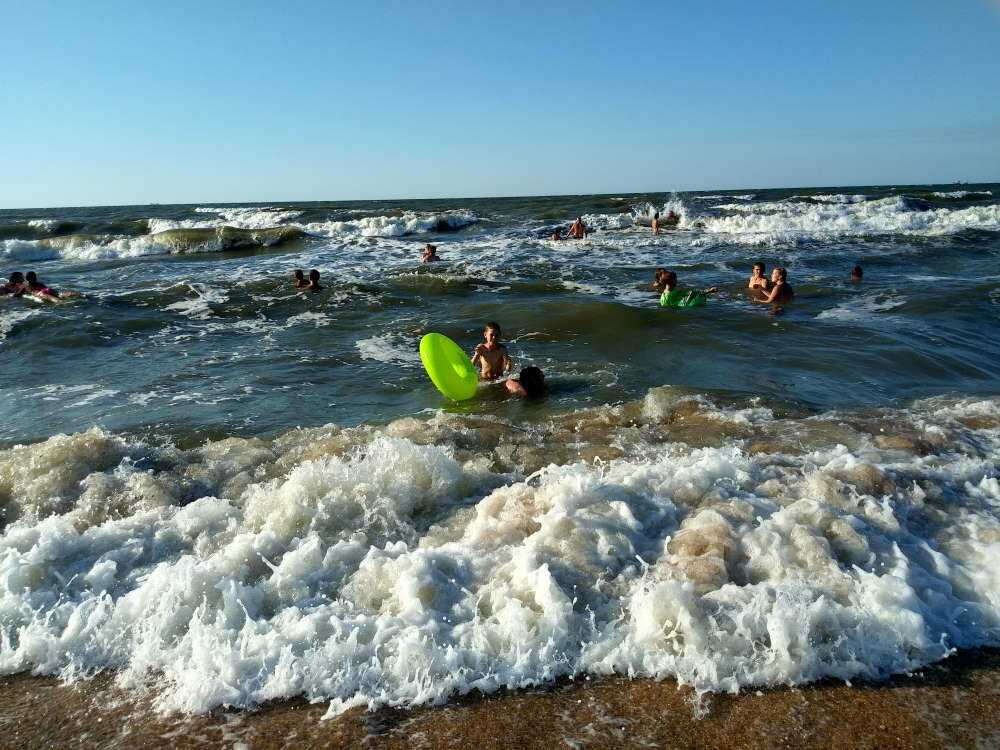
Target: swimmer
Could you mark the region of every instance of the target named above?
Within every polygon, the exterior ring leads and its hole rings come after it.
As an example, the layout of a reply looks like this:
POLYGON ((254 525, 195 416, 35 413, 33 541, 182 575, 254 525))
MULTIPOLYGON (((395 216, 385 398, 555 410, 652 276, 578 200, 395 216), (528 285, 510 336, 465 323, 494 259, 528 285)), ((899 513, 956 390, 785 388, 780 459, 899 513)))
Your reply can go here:
POLYGON ((778 303, 790 301, 794 295, 794 291, 789 283, 787 283, 787 272, 785 268, 781 267, 777 267, 772 270, 771 277, 772 286, 765 296, 761 297, 759 301, 766 303, 778 303))
POLYGON ((562 235, 562 229, 558 226, 553 232, 550 239, 553 241, 560 241, 564 239, 562 235))
POLYGON ((80 292, 70 291, 64 291, 60 292, 47 286, 38 280, 37 275, 34 271, 29 271, 26 275, 26 293, 43 300, 53 302, 63 299, 79 298, 83 296, 80 292))
POLYGON ((583 222, 581 217, 578 216, 571 226, 569 232, 570 237, 574 239, 585 239, 586 236, 589 230, 583 222))
POLYGON ((471 362, 479 368, 480 380, 494 380, 509 372, 512 367, 512 362, 505 346, 500 343, 501 330, 497 322, 488 322, 483 331, 484 342, 476 346, 471 362))
POLYGON ((295 289, 299 290, 308 288, 309 282, 305 278, 303 269, 295 269, 293 272, 293 276, 295 289))
POLYGON ((8 283, 0 286, 0 295, 11 295, 15 297, 21 296, 26 290, 24 275, 20 272, 13 272, 9 277, 8 283))
POLYGON ((511 378, 505 381, 504 386, 509 393, 524 398, 537 398, 543 396, 545 389, 544 374, 538 367, 530 366, 522 369, 517 379, 511 378))
MULTIPOLYGON (((678 283, 676 271, 665 271, 661 277, 665 292, 671 292, 678 291, 678 283)), ((717 293, 718 287, 710 287, 710 288, 698 290, 692 290, 688 293, 701 293, 707 295, 717 293)))
POLYGON ((859 265, 855 265, 851 272, 851 281, 854 283, 858 283, 862 282, 863 278, 863 268, 859 265))
POLYGON ((654 234, 659 234, 660 227, 659 226, 659 219, 660 215, 658 211, 654 213, 651 223, 651 227, 654 234))
POLYGON ((307 291, 317 292, 323 289, 319 282, 320 278, 320 272, 313 268, 309 273, 309 281, 306 287, 303 287, 300 291, 307 291))
POLYGON ((666 281, 665 279, 667 272, 662 268, 655 269, 654 278, 650 288, 658 294, 662 294, 666 289, 666 281))
POLYGON ((747 288, 752 290, 759 289, 765 292, 769 290, 771 283, 765 273, 766 269, 764 262, 757 262, 753 264, 751 276, 748 281, 747 288))
POLYGON ((421 260, 424 263, 441 261, 441 258, 436 253, 437 249, 435 245, 428 243, 425 247, 422 253, 421 260))

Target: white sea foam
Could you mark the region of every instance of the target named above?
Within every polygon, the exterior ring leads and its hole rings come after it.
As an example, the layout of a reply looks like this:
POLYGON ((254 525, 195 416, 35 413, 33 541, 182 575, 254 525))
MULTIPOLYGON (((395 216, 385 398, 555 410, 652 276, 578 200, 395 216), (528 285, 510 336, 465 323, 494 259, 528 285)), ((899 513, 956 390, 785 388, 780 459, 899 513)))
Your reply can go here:
POLYGON ((858 194, 849 195, 845 194, 815 194, 813 195, 794 195, 788 200, 808 200, 818 202, 836 204, 847 204, 860 203, 869 200, 869 196, 858 194))
POLYGON ((164 306, 164 310, 175 312, 193 319, 206 319, 213 316, 212 304, 218 305, 227 301, 228 297, 224 291, 219 288, 203 284, 194 283, 186 285, 195 296, 164 306))
POLYGON ((437 213, 420 213, 408 211, 395 215, 381 215, 369 216, 347 221, 337 221, 317 222, 299 225, 306 232, 323 236, 356 235, 367 237, 399 237, 411 234, 453 230, 474 224, 480 220, 469 211, 457 210, 437 213))
POLYGON ((41 314, 39 310, 28 307, 19 300, 7 300, 0 297, 0 342, 6 339, 9 334, 15 329, 18 324, 30 318, 41 314))
POLYGON ((952 199, 959 199, 974 196, 981 196, 988 197, 993 195, 992 191, 969 191, 959 190, 961 191, 941 192, 934 191, 932 195, 939 198, 952 199))
POLYGON ((0 452, 0 500, 7 525, 0 537, 0 672, 34 671, 74 680, 111 668, 124 687, 155 685, 158 709, 200 712, 222 704, 243 706, 295 695, 330 701, 331 715, 350 707, 438 702, 457 692, 531 686, 565 675, 612 673, 675 678, 702 691, 882 676, 941 660, 952 648, 1000 644, 1000 401, 935 399, 877 417, 865 433, 834 414, 786 423, 757 406, 732 411, 657 388, 640 404, 575 413, 566 423, 529 432, 495 421, 444 415, 375 428, 296 430, 272 440, 231 438, 189 450, 143 445, 94 429, 0 452), (580 462, 573 444, 601 433, 591 448, 619 452, 595 463, 580 462), (692 448, 677 439, 683 433, 716 443, 692 448))
POLYGON ((734 204, 722 206, 729 213, 718 217, 702 217, 700 221, 706 232, 732 234, 733 239, 756 244, 797 241, 802 239, 876 235, 903 234, 930 236, 951 234, 970 229, 1000 231, 1000 205, 975 206, 959 210, 943 208, 916 211, 913 203, 901 196, 857 203, 820 205, 810 203, 776 202, 750 205, 734 204))
POLYGON ((246 229, 258 229, 271 228, 286 224, 301 216, 302 211, 271 207, 199 207, 194 210, 199 213, 213 213, 218 215, 221 219, 214 223, 246 229))
POLYGON ((412 336, 390 333, 359 340, 356 343, 356 347, 363 359, 404 366, 415 367, 420 365, 419 355, 412 336))
POLYGON ((880 314, 898 308, 906 303, 906 298, 895 294, 872 294, 859 297, 840 304, 833 308, 821 312, 817 315, 817 319, 824 319, 846 321, 871 320, 880 314))

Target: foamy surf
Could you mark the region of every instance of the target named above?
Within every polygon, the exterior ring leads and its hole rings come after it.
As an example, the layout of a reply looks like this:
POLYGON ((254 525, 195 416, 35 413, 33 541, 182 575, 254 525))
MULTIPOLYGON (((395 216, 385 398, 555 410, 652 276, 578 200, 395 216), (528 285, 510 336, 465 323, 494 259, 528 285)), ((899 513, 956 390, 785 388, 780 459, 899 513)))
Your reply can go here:
POLYGON ((438 703, 455 694, 539 685, 561 676, 614 673, 676 679, 701 691, 737 691, 751 686, 799 684, 828 677, 847 680, 913 670, 961 648, 1000 642, 999 400, 937 399, 916 402, 907 410, 827 413, 808 418, 778 418, 752 404, 735 410, 667 389, 654 389, 641 402, 570 413, 528 429, 495 419, 438 414, 428 420, 405 418, 380 427, 297 429, 272 439, 232 437, 189 450, 152 445, 95 429, 0 452, 0 489, 6 526, 0 542, 0 670, 58 675, 71 682, 110 668, 121 686, 152 689, 160 711, 203 712, 220 705, 247 706, 295 695, 329 703, 329 716, 350 707, 438 703))

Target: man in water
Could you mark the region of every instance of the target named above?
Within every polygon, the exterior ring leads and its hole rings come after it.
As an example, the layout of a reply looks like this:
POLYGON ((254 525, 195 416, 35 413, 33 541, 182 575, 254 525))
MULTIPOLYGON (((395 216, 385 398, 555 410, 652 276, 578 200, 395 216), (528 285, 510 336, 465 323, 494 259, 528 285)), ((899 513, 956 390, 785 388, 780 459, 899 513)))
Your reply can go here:
POLYGON ((297 289, 300 293, 306 291, 317 292, 323 289, 319 282, 320 278, 320 273, 316 268, 309 271, 309 282, 304 286, 299 288, 297 283, 297 289))
POLYGON ((777 267, 772 270, 771 278, 772 286, 768 292, 758 300, 764 303, 781 303, 790 301, 794 295, 794 291, 789 283, 787 283, 787 272, 785 268, 781 267, 777 267))
POLYGON ((651 227, 654 234, 659 234, 659 217, 660 215, 658 211, 656 211, 653 216, 651 223, 651 227))
POLYGON ((512 394, 524 398, 537 398, 543 396, 545 389, 544 374, 538 367, 530 366, 522 369, 517 379, 511 378, 505 381, 504 385, 507 391, 512 394))
POLYGON ((582 218, 578 216, 571 226, 569 232, 570 237, 574 239, 585 239, 588 232, 587 226, 583 223, 582 218))
POLYGON ((425 247, 422 253, 421 260, 423 263, 436 262, 442 260, 436 253, 437 249, 435 245, 428 243, 425 247))
POLYGON ((852 270, 851 275, 851 281, 854 283, 860 283, 863 279, 863 268, 859 265, 855 265, 852 270))
POLYGON ((13 272, 9 277, 9 281, 0 287, 0 295, 11 295, 17 297, 22 295, 26 290, 24 276, 21 272, 13 272))
POLYGON ((501 330, 497 322, 488 322, 483 331, 484 342, 476 346, 471 362, 478 367, 481 380, 495 380, 510 371, 512 367, 512 362, 505 346, 500 343, 501 330))

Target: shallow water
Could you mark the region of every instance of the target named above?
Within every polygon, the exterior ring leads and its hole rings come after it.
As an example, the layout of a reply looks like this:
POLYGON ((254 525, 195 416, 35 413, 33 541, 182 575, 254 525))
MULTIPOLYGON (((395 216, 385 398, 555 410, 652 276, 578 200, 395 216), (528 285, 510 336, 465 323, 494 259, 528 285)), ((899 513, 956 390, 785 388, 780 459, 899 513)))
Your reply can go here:
POLYGON ((0 211, 0 254, 9 270, 36 270, 52 287, 83 290, 89 298, 50 306, 17 299, 0 301, 0 355, 4 392, 0 413, 0 668, 82 677, 110 666, 124 686, 157 684, 163 710, 199 711, 301 694, 345 706, 440 701, 457 692, 538 684, 562 675, 617 673, 675 677, 701 691, 891 674, 941 659, 951 648, 1000 643, 999 353, 1000 185, 754 191, 727 193, 253 206, 162 206, 0 211), (485 320, 500 321, 517 365, 540 364, 550 393, 540 403, 509 400, 493 386, 468 403, 448 404, 430 387, 416 355, 419 336, 434 329, 473 349, 485 320), (657 266, 676 269, 683 284, 722 288, 704 309, 662 310, 646 287, 657 266), (752 261, 787 266, 797 298, 781 309, 752 303, 743 289, 752 261), (584 242, 551 242, 551 229, 580 213, 597 231, 584 242), (288 278, 296 267, 322 271, 325 291, 295 295, 288 278), (655 237, 645 225, 654 208, 682 213, 680 227, 655 237), (419 249, 436 241, 443 263, 420 265, 419 249), (863 284, 847 279, 855 262, 866 268, 863 284))

